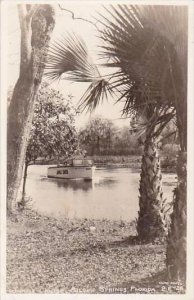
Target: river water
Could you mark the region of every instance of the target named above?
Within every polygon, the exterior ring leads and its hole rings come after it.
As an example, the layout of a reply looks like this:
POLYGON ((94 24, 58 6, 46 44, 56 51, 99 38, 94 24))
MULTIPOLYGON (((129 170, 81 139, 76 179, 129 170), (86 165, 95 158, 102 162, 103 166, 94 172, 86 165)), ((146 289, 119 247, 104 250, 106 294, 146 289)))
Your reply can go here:
MULTIPOLYGON (((138 192, 140 175, 138 171, 128 168, 102 169, 98 169, 95 171, 95 175, 92 181, 85 181, 82 179, 67 180, 63 179, 53 179, 47 178, 47 170, 48 166, 37 165, 33 165, 28 167, 28 175, 26 185, 26 195, 32 199, 31 205, 34 210, 47 216, 55 216, 53 217, 63 216, 69 218, 87 218, 132 221, 137 217, 139 207, 138 206, 138 192)), ((165 198, 171 201, 173 195, 172 190, 174 189, 176 182, 175 174, 163 174, 163 190, 165 198)))

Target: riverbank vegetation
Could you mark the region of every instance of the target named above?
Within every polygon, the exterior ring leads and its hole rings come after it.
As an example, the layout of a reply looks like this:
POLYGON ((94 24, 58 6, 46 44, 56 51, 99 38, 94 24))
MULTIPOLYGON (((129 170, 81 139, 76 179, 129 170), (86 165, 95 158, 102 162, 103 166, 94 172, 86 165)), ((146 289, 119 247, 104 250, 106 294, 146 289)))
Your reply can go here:
MULTIPOLYGON (((79 137, 79 145, 88 157, 93 158, 95 164, 114 165, 118 164, 121 166, 140 168, 141 158, 144 147, 144 135, 132 126, 131 122, 129 122, 129 126, 120 127, 116 127, 112 121, 99 116, 90 120, 79 132, 78 139, 79 137)), ((178 140, 174 133, 176 130, 175 125, 172 123, 167 125, 164 131, 163 131, 157 144, 159 150, 161 161, 161 166, 164 171, 175 171, 176 163, 176 157, 178 154, 178 140)))
MULTIPOLYGON (((77 151, 73 152, 69 153, 65 147, 62 138, 59 144, 60 144, 59 150, 61 149, 60 155, 56 155, 54 152, 57 147, 54 147, 48 156, 48 150, 41 153, 34 158, 38 158, 38 160, 34 159, 34 164, 56 164, 65 161, 66 157, 71 154, 72 156, 80 152, 88 158, 93 159, 95 166, 114 167, 115 166, 124 167, 131 167, 140 169, 141 165, 141 159, 143 152, 143 135, 133 128, 129 121, 129 126, 118 127, 109 119, 99 116, 93 118, 83 127, 74 134, 74 138, 77 142, 77 151)), ((178 153, 178 147, 177 140, 171 135, 175 129, 173 124, 172 126, 167 127, 161 137, 161 141, 158 142, 158 146, 161 160, 162 171, 175 172, 176 162, 176 157, 178 153)), ((41 131, 42 139, 46 141, 47 137, 41 131)), ((45 149, 45 143, 42 148, 45 149)), ((41 114, 39 112, 39 119, 41 114)), ((43 119, 45 119, 44 115, 43 119)), ((50 143, 49 139, 48 143, 50 143)), ((28 149, 30 149, 29 145, 28 149)))

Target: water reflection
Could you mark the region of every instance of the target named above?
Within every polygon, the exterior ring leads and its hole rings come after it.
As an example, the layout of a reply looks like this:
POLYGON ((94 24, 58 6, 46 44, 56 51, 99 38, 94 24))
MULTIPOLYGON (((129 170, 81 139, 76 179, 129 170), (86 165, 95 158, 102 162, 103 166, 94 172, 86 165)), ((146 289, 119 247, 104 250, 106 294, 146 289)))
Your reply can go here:
POLYGON ((102 187, 105 186, 109 186, 109 188, 114 186, 119 183, 119 180, 114 178, 108 177, 100 178, 96 177, 94 180, 94 184, 102 187))
POLYGON ((114 179, 110 177, 100 178, 101 177, 96 177, 92 180, 76 179, 68 179, 52 178, 48 178, 44 176, 40 179, 49 182, 51 182, 57 186, 58 188, 62 188, 67 189, 65 190, 71 189, 75 191, 79 190, 86 191, 86 192, 92 189, 96 186, 102 187, 105 186, 114 186, 117 182, 118 184, 118 180, 114 179))
MULTIPOLYGON (((86 181, 82 179, 76 180, 46 178, 47 166, 30 166, 29 169, 26 188, 26 194, 33 199, 32 204, 33 208, 39 212, 44 214, 57 216, 59 214, 69 218, 85 218, 121 220, 134 220, 137 216, 139 208, 138 204, 139 190, 139 184, 140 174, 131 169, 96 169, 95 176, 92 181, 86 181)), ((175 176, 172 174, 163 175, 164 181, 169 183, 171 185, 163 185, 164 196, 172 201, 172 191, 174 187, 175 176)))
POLYGON ((52 179, 48 181, 52 181, 55 185, 56 184, 58 188, 71 189, 75 191, 80 190, 87 192, 89 190, 93 188, 93 183, 92 181, 82 180, 84 179, 79 180, 69 179, 52 179))

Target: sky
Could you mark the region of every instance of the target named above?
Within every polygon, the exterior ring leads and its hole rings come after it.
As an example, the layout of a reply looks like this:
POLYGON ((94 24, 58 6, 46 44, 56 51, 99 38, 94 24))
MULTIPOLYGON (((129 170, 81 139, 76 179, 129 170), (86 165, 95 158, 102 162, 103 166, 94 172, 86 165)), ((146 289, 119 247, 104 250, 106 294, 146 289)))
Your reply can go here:
MULTIPOLYGON (((99 34, 95 26, 89 22, 82 20, 72 19, 71 13, 61 9, 58 4, 54 5, 56 14, 56 22, 54 30, 52 34, 51 43, 56 40, 69 33, 74 32, 82 37, 86 44, 91 57, 95 63, 99 63, 99 59, 98 54, 100 50, 100 40, 97 35, 99 34)), ((7 17, 8 39, 8 49, 7 53, 8 57, 8 86, 14 86, 15 83, 18 77, 20 57, 20 32, 19 23, 16 4, 12 3, 9 8, 7 17)), ((123 103, 115 104, 116 99, 110 98, 104 100, 92 114, 84 112, 76 118, 76 126, 79 128, 84 126, 91 117, 100 116, 111 119, 118 126, 129 125, 129 119, 125 120, 121 119, 121 114, 123 103)), ((82 2, 81 6, 79 2, 74 1, 70 2, 63 1, 60 6, 73 12, 76 18, 80 17, 93 22, 96 23, 95 18, 99 18, 99 12, 106 16, 106 12, 101 3, 99 2, 82 2)), ((62 80, 51 85, 55 88, 61 91, 66 98, 69 94, 73 96, 73 102, 76 106, 87 88, 89 84, 81 83, 74 83, 66 80, 62 80)), ((102 26, 98 22, 97 27, 102 26)))

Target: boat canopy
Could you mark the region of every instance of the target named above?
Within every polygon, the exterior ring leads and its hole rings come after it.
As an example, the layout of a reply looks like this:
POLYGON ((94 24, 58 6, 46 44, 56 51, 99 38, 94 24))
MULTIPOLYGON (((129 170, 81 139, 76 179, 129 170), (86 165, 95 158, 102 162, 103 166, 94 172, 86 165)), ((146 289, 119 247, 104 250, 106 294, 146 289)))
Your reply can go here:
POLYGON ((72 161, 72 165, 75 166, 92 166, 93 165, 93 161, 89 159, 73 159, 72 161))

